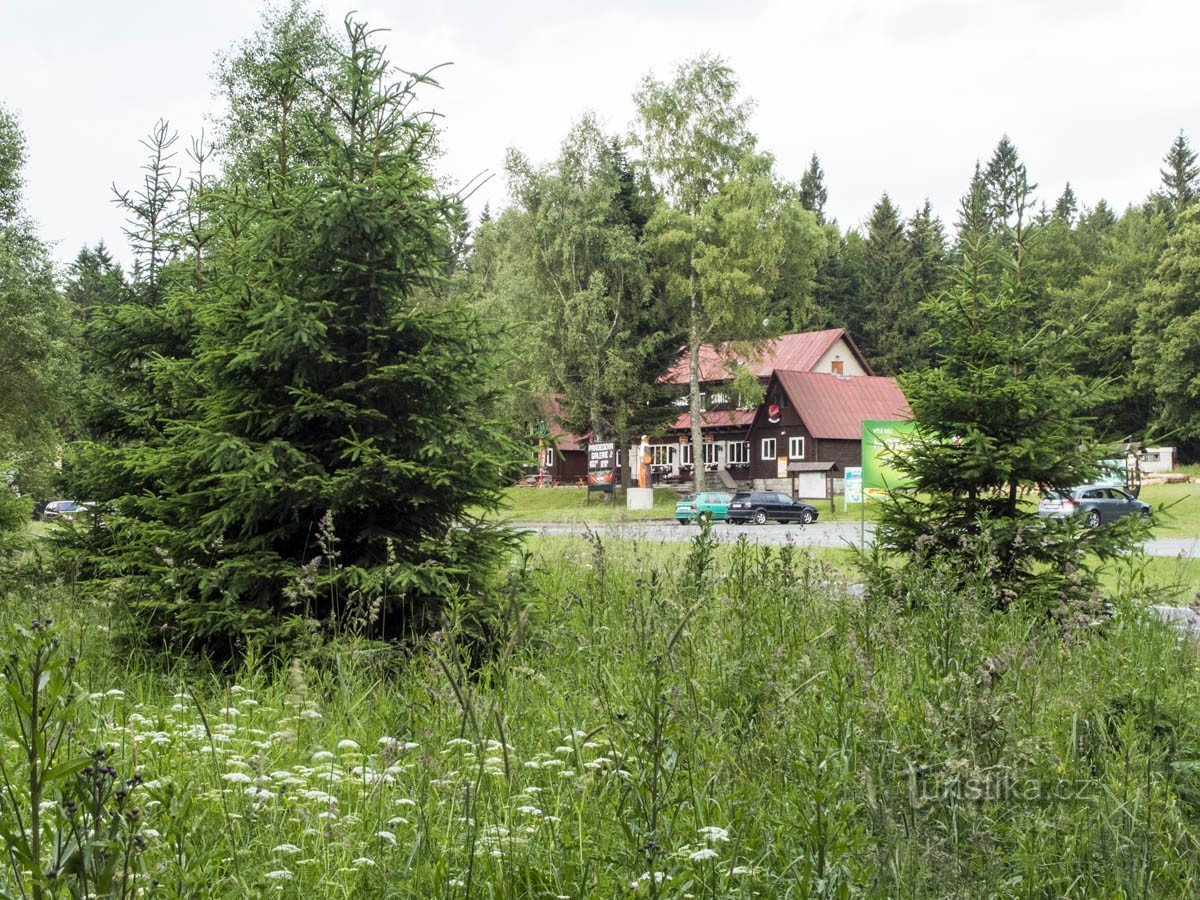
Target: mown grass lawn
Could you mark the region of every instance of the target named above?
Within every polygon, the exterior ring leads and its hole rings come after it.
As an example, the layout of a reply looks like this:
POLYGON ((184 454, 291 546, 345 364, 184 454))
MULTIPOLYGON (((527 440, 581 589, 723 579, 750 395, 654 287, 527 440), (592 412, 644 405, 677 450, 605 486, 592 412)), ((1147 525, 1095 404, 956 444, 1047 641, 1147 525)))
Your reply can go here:
MULTIPOLYGON (((530 487, 514 487, 505 491, 505 507, 502 516, 513 521, 582 522, 615 522, 673 518, 675 502, 683 495, 668 489, 655 489, 653 510, 628 510, 620 493, 615 504, 605 496, 593 494, 589 504, 586 489, 577 487, 534 488, 530 487)), ((1164 537, 1200 538, 1200 485, 1191 484, 1144 485, 1140 498, 1156 507, 1154 534, 1164 537)), ((877 521, 879 506, 875 503, 845 506, 839 496, 831 508, 828 500, 809 501, 819 510, 821 522, 872 522, 877 521)))
MULTIPOLYGON (((673 520, 675 503, 685 495, 670 489, 654 488, 654 507, 649 510, 630 510, 626 508, 623 494, 618 493, 616 503, 610 502, 606 495, 593 494, 589 503, 586 488, 570 487, 537 488, 531 487, 513 487, 505 491, 505 507, 500 515, 515 522, 532 521, 559 522, 607 522, 640 521, 650 519, 673 520)), ((838 497, 832 510, 828 501, 810 501, 820 512, 820 521, 840 521, 857 522, 864 513, 858 505, 851 505, 847 511, 838 497)), ((865 512, 867 522, 874 521, 876 514, 874 506, 868 506, 865 512)))
POLYGON ((1200 538, 1200 484, 1180 484, 1144 485, 1138 497, 1156 507, 1154 533, 1160 537, 1200 538))
POLYGON ((513 487, 505 491, 505 508, 500 515, 513 521, 590 521, 605 522, 632 521, 648 519, 673 519, 675 504, 684 495, 669 489, 654 489, 654 504, 651 510, 630 510, 626 508, 623 493, 618 492, 614 503, 612 495, 595 492, 590 495, 585 487, 513 487))

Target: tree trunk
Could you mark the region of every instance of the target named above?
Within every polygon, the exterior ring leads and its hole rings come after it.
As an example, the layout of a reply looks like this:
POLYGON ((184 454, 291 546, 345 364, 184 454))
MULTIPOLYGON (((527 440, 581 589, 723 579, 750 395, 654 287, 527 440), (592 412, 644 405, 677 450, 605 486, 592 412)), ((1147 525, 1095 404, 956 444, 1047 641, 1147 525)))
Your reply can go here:
POLYGON ((695 287, 695 273, 690 276, 691 291, 689 337, 689 408, 691 419, 691 436, 693 475, 693 489, 697 494, 704 489, 703 440, 700 401, 700 373, 699 369, 700 353, 700 321, 699 300, 695 287))
POLYGON ((623 452, 624 458, 623 464, 619 466, 622 489, 626 494, 633 483, 633 468, 635 464, 640 465, 640 459, 635 453, 632 442, 632 436, 629 432, 628 414, 625 405, 627 401, 621 398, 616 413, 614 430, 619 451, 623 452))

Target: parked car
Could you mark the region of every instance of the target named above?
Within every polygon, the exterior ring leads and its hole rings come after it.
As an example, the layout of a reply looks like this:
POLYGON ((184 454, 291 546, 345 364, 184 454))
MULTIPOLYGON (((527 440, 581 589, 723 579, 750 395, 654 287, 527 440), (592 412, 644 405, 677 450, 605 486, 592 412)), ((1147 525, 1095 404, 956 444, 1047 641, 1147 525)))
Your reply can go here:
POLYGON ((84 505, 72 500, 56 500, 47 503, 42 513, 43 518, 50 519, 58 518, 67 521, 73 521, 76 516, 85 510, 84 505))
POLYGON ((729 492, 703 492, 686 496, 677 502, 674 515, 681 525, 697 520, 702 516, 707 516, 715 521, 722 521, 726 519, 729 505, 734 495, 729 492))
POLYGON ((777 492, 753 491, 735 493, 729 505, 726 519, 731 523, 743 523, 751 521, 761 525, 769 521, 812 523, 816 521, 819 514, 816 508, 786 494, 777 492))
POLYGON ((1151 506, 1146 502, 1136 499, 1122 489, 1103 485, 1086 485, 1074 488, 1047 491, 1038 505, 1037 515, 1041 517, 1062 519, 1081 516, 1089 528, 1130 515, 1136 515, 1148 518, 1151 514, 1151 506))

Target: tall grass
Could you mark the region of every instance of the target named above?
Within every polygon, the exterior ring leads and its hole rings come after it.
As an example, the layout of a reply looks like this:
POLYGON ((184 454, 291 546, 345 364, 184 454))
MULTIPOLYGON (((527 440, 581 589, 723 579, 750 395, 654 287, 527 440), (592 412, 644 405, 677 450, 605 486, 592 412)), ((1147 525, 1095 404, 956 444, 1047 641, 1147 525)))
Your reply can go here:
MULTIPOLYGON (((494 653, 481 663, 460 639, 455 610, 427 644, 406 651, 349 640, 274 668, 250 658, 233 678, 110 652, 108 607, 85 589, 10 593, 0 610, 6 654, 17 649, 12 624, 54 617, 59 639, 78 659, 75 746, 108 748, 116 770, 142 778, 131 794, 144 844, 127 884, 146 896, 499 897, 1200 896, 1200 659, 1193 647, 1119 597, 1112 618, 1070 631, 1019 609, 997 614, 973 599, 970 576, 929 571, 886 594, 849 585, 824 559, 794 547, 715 546, 701 528, 679 552, 657 545, 589 539, 532 540, 530 556, 518 558, 494 653)), ((28 888, 10 874, 3 890, 15 897, 28 888)), ((9 739, 4 762, 15 765, 18 748, 9 739)))

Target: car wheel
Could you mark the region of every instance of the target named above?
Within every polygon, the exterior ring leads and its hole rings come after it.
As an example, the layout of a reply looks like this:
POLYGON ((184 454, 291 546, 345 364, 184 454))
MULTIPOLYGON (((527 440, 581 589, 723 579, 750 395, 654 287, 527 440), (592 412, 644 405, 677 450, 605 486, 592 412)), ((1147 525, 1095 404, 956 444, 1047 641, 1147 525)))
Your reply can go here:
POLYGON ((813 515, 812 511, 807 509, 802 512, 801 518, 801 522, 805 525, 811 524, 813 521, 813 515))
POLYGON ((680 525, 686 525, 688 524, 688 520, 683 518, 680 518, 677 520, 680 525))
POLYGON ((754 522, 758 525, 764 525, 768 522, 767 516, 764 510, 757 510, 754 515, 754 522))
POLYGON ((1095 528, 1099 526, 1101 521, 1100 513, 1096 510, 1092 510, 1087 515, 1085 521, 1086 526, 1090 528, 1095 528))
POLYGON ((1151 509, 1148 508, 1141 511, 1141 518, 1149 520, 1151 517, 1151 509))

